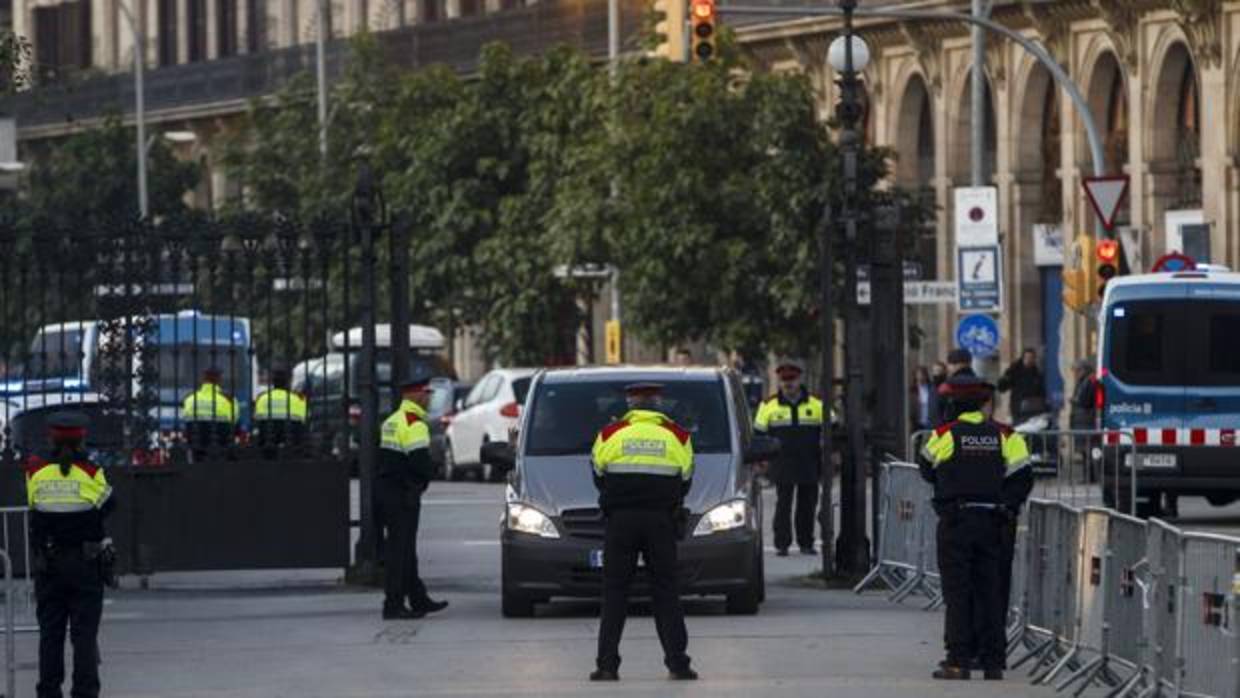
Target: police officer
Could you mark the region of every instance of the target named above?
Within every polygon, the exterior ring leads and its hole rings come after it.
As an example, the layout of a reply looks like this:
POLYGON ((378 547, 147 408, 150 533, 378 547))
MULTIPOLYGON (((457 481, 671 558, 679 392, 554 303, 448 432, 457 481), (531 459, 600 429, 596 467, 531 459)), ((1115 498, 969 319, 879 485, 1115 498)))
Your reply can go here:
POLYGON ((425 409, 430 395, 428 379, 408 380, 400 385, 401 404, 382 424, 378 468, 378 493, 381 519, 387 531, 385 550, 385 598, 381 616, 386 620, 419 618, 447 607, 449 602, 431 600, 419 575, 416 542, 420 518, 421 498, 432 477, 433 467, 429 454, 430 436, 425 409))
POLYGON ((699 676, 690 668, 685 622, 677 582, 677 543, 684 535, 683 501, 690 488, 693 471, 693 449, 689 433, 659 411, 663 386, 657 383, 636 383, 624 387, 629 411, 618 421, 607 426, 597 435, 592 452, 595 483, 600 493, 599 503, 606 519, 603 566, 604 585, 596 670, 590 676, 591 681, 617 681, 620 662, 619 645, 627 614, 627 593, 641 555, 650 573, 656 627, 664 652, 664 662, 674 680, 694 680, 699 676))
POLYGON ((271 378, 272 387, 259 395, 255 401, 253 416, 257 440, 268 457, 274 457, 276 448, 289 442, 298 443, 304 438, 304 430, 307 417, 307 403, 302 396, 289 390, 289 372, 284 369, 274 369, 271 378))
POLYGON ((814 554, 814 524, 819 492, 818 486, 821 457, 821 435, 824 424, 824 406, 818 398, 810 394, 801 383, 802 367, 795 362, 785 359, 775 369, 780 382, 779 390, 760 405, 755 420, 755 430, 776 437, 781 443, 780 454, 768 476, 776 486, 777 499, 773 523, 774 541, 777 555, 786 556, 793 537, 793 506, 795 501, 795 537, 801 552, 808 555, 814 554))
POLYGON ((958 375, 947 380, 945 392, 956 416, 935 430, 918 458, 923 477, 934 485, 933 505, 939 516, 937 535, 938 558, 946 606, 946 659, 933 674, 935 679, 968 680, 972 658, 977 655, 987 680, 1002 680, 1005 655, 1003 580, 1002 572, 1006 533, 1020 503, 1027 497, 1032 485, 1028 448, 1021 435, 987 417, 983 410, 992 400, 993 386, 974 376, 958 375))
POLYGON ((221 446, 229 443, 232 430, 238 419, 238 414, 235 403, 221 388, 222 372, 219 368, 212 366, 204 370, 200 387, 194 392, 184 398, 180 412, 180 419, 185 423, 191 447, 196 458, 203 458, 210 446, 221 446))
POLYGON ((104 521, 114 504, 104 471, 86 458, 82 449, 88 420, 79 413, 58 413, 49 420, 52 449, 49 459, 33 457, 27 462, 26 481, 38 622, 40 628, 38 698, 60 698, 65 677, 64 645, 67 633, 73 647, 72 695, 76 698, 94 698, 100 695, 99 660, 97 637, 102 612, 105 581, 111 578, 111 564, 115 557, 104 531, 104 521))
MULTIPOLYGON (((958 376, 977 376, 972 368, 972 356, 968 349, 960 348, 955 348, 948 353, 947 360, 947 378, 958 376)), ((946 394, 949 389, 946 380, 938 385, 938 414, 946 421, 950 421, 948 415, 952 415, 952 406, 950 397, 946 394)))

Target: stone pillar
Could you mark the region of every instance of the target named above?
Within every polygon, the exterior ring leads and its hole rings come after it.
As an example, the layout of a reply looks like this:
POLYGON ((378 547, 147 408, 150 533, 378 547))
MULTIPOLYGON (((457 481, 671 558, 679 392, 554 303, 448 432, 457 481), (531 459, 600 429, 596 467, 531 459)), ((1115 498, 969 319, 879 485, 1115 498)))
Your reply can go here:
POLYGON ((1229 114, 1228 106, 1227 76, 1222 64, 1209 61, 1199 61, 1198 73, 1201 101, 1201 147, 1202 199, 1204 220, 1210 225, 1210 240, 1211 260, 1215 263, 1226 263, 1229 220, 1227 214, 1227 186, 1228 170, 1234 165, 1234 159, 1229 151, 1227 141, 1229 130, 1226 126, 1229 114))

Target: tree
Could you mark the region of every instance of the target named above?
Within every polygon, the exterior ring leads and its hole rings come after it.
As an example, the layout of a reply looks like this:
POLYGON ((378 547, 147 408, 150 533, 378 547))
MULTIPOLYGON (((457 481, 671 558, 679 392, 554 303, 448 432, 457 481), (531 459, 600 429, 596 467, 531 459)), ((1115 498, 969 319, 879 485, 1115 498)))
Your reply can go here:
MULTIPOLYGON (((38 144, 27 179, 27 195, 19 206, 24 215, 45 220, 69 228, 87 223, 137 219, 139 215, 135 131, 120 124, 119 118, 111 115, 98 127, 78 132, 61 140, 38 144)), ((179 215, 186 212, 183 196, 197 185, 201 175, 197 163, 179 161, 164 143, 156 138, 149 150, 149 199, 151 215, 156 218, 179 215)))
POLYGON ((6 31, 0 31, 0 94, 11 94, 30 86, 30 69, 32 54, 32 48, 29 42, 25 37, 6 31))

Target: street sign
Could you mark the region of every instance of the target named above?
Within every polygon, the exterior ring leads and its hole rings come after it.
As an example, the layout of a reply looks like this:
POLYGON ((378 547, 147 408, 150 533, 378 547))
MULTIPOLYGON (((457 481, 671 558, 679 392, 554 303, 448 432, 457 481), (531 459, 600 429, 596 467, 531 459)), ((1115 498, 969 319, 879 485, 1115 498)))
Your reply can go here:
POLYGON ((1000 334, 998 325, 994 319, 988 315, 982 314, 964 316, 959 320, 955 334, 957 346, 968 350, 974 357, 983 358, 995 355, 998 351, 1000 334))
POLYGON ((1196 268, 1196 262, 1192 257, 1177 252, 1173 252, 1164 255, 1158 259, 1152 267, 1151 272, 1167 272, 1190 271, 1196 268))
POLYGON ((963 187, 954 189, 956 246, 961 247, 972 247, 998 244, 997 188, 990 186, 982 187, 963 187))
POLYGON ((957 251, 957 308, 962 312, 998 312, 1002 310, 1002 269, 999 245, 989 245, 976 247, 960 247, 957 251))
POLYGON ((1129 178, 1125 176, 1110 176, 1108 177, 1088 177, 1084 179, 1083 184, 1087 198, 1105 229, 1109 231, 1114 228, 1118 212, 1129 187, 1129 178))
POLYGON ((622 357, 622 333, 620 320, 608 320, 605 324, 605 342, 606 364, 617 364, 621 363, 622 357))
MULTIPOLYGON (((904 304, 911 305, 955 304, 957 296, 956 283, 951 281, 904 281, 904 304)), ((860 305, 869 305, 871 298, 870 286, 868 282, 858 282, 857 300, 860 305)))

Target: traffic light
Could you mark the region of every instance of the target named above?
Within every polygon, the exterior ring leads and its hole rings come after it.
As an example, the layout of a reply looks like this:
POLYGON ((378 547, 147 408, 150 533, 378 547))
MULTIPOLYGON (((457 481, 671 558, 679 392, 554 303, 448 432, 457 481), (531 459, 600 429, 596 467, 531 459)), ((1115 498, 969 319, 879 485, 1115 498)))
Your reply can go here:
POLYGON ((1066 256, 1065 265, 1061 273, 1063 285, 1062 297, 1065 306, 1077 312, 1085 312, 1096 298, 1096 287, 1094 238, 1088 235, 1077 236, 1066 256))
POLYGON ((655 32, 658 42, 653 52, 657 56, 676 62, 684 62, 686 57, 685 34, 686 10, 686 0, 654 0, 654 10, 658 18, 655 27, 655 32))
POLYGON ((1096 297, 1100 299, 1104 296, 1107 281, 1120 274, 1120 265, 1121 251, 1119 241, 1114 239, 1105 239, 1098 242, 1096 247, 1097 269, 1097 280, 1096 297))
POLYGON ((717 51, 716 10, 714 0, 692 0, 690 7, 691 41, 693 58, 699 62, 707 62, 716 57, 717 51))

